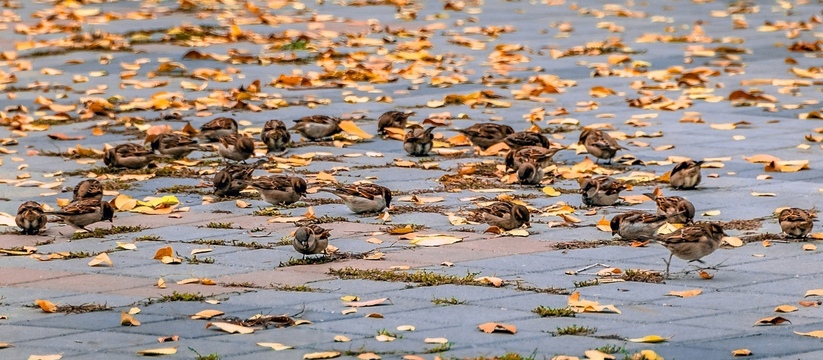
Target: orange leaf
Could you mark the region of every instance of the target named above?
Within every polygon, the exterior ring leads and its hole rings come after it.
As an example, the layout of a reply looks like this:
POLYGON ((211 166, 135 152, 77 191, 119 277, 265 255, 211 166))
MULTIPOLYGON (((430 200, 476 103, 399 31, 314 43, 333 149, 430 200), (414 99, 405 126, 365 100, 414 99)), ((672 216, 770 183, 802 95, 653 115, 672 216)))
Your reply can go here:
POLYGON ((37 299, 36 301, 35 299, 35 304, 40 307, 42 311, 49 313, 53 313, 57 311, 57 306, 51 302, 47 300, 45 300, 37 299))
POLYGON ((486 333, 501 332, 513 334, 516 334, 517 330, 514 325, 504 324, 491 322, 478 325, 478 329, 486 333))

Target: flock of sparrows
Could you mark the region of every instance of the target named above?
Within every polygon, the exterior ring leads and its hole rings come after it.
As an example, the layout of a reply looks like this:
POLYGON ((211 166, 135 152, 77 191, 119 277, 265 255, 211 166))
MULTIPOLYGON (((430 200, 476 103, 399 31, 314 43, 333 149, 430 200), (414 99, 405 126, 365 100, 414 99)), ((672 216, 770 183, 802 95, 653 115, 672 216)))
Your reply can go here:
MULTIPOLYGON (((672 252, 666 264, 666 275, 673 256, 689 261, 698 261, 718 249, 725 234, 720 224, 711 222, 694 223, 695 209, 693 204, 683 197, 645 194, 657 204, 656 213, 630 211, 614 216, 610 222, 612 233, 628 240, 655 240, 672 252), (667 223, 684 225, 668 234, 660 234, 657 230, 667 223)), ((255 144, 252 138, 238 132, 237 122, 232 118, 220 117, 203 124, 198 135, 200 140, 216 144, 217 154, 229 161, 212 179, 215 196, 236 196, 249 187, 256 189, 262 200, 274 205, 288 205, 296 202, 307 194, 308 183, 301 177, 280 175, 253 177, 253 171, 269 160, 262 159, 252 164, 244 163, 254 155, 255 144)), ((478 123, 464 129, 453 129, 466 136, 473 146, 485 150, 501 142, 506 144, 509 150, 504 159, 506 170, 516 175, 522 185, 537 185, 543 181, 548 167, 553 164, 553 156, 564 147, 535 132, 527 131, 516 132, 510 126, 493 123, 478 123)), ((103 187, 97 179, 87 179, 75 186, 73 200, 57 211, 44 211, 41 205, 33 201, 24 202, 18 209, 16 221, 25 234, 38 234, 48 223, 47 215, 56 215, 64 222, 79 229, 100 221, 112 221, 115 210, 109 202, 103 201, 103 187)), ((106 150, 103 161, 107 166, 115 168, 141 169, 159 158, 182 158, 201 148, 198 140, 181 133, 150 135, 146 140, 151 149, 140 144, 125 143, 106 150)), ((296 131, 309 141, 322 140, 342 132, 339 118, 321 115, 299 118, 291 129, 279 120, 268 120, 260 136, 270 155, 279 155, 286 152, 291 142, 290 130, 296 131)), ((380 185, 362 182, 318 190, 338 196, 353 213, 379 213, 391 206, 392 190, 380 185)), ((403 148, 410 156, 427 156, 433 147, 435 126, 425 128, 417 124, 408 124, 408 118, 415 113, 388 111, 378 118, 378 133, 385 134, 389 128, 405 130, 403 148)), ((470 220, 486 223, 506 231, 529 225, 531 211, 522 205, 504 201, 499 201, 472 211, 470 220)), ((619 193, 627 187, 624 183, 608 176, 582 178, 579 191, 585 206, 610 206, 620 202, 619 193)), ((585 128, 581 133, 578 140, 594 158, 610 161, 623 148, 608 134, 598 129, 585 128)), ((331 232, 317 225, 300 226, 294 233, 293 247, 302 254, 324 254, 331 232)), ((804 238, 811 232, 813 214, 800 208, 788 208, 778 213, 778 220, 783 232, 792 237, 804 238)), ((695 189, 701 181, 701 161, 678 162, 671 171, 669 182, 673 188, 683 190, 695 189)))

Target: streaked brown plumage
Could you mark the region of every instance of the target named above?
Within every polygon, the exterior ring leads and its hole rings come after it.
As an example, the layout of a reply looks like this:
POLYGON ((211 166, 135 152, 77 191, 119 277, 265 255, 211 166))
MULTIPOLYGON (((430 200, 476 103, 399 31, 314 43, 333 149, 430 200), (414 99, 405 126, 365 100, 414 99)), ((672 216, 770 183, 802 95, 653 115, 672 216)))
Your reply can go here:
POLYGON ((656 241, 667 248, 671 253, 666 265, 666 269, 665 278, 668 278, 670 263, 672 256, 676 256, 679 258, 690 262, 695 261, 702 262, 702 258, 714 252, 720 245, 725 234, 723 228, 717 223, 711 223, 707 222, 684 227, 666 235, 657 236, 656 241))
POLYGON ((584 204, 590 206, 609 206, 615 204, 619 199, 619 192, 625 189, 625 185, 621 182, 607 176, 599 176, 593 178, 589 177, 584 179, 581 183, 580 190, 584 204))
POLYGON ((473 145, 478 147, 482 150, 485 150, 495 144, 501 142, 509 135, 515 133, 514 129, 507 125, 503 125, 494 123, 478 123, 464 129, 454 129, 454 130, 466 136, 473 145))
POLYGON ((325 254, 326 249, 328 246, 330 234, 330 230, 325 229, 315 224, 311 224, 309 225, 300 227, 295 231, 292 243, 293 246, 296 251, 304 255, 321 254, 325 254))
POLYGON ((221 138, 230 134, 238 134, 238 124, 233 118, 225 117, 218 117, 202 125, 199 135, 202 138, 210 142, 218 142, 221 138))
POLYGON ((101 182, 96 179, 87 179, 82 181, 75 186, 73 190, 73 196, 72 201, 87 199, 102 200, 103 194, 103 186, 101 182))
POLYGON ((506 231, 521 228, 525 223, 528 227, 530 219, 530 213, 527 207, 509 202, 498 201, 486 206, 475 209, 469 213, 469 220, 477 222, 484 222, 491 226, 495 226, 506 231))
POLYGON ((585 128, 581 133, 578 142, 584 145, 588 153, 595 157, 598 161, 600 159, 608 160, 611 164, 611 160, 615 155, 617 151, 624 148, 617 143, 616 140, 606 133, 598 129, 585 128))
POLYGON ((551 165, 553 156, 561 149, 555 148, 550 149, 540 146, 527 146, 516 150, 512 150, 507 153, 505 157, 505 164, 508 170, 517 170, 522 162, 531 162, 540 168, 544 168, 551 165))
POLYGON ((43 212, 46 214, 51 214, 59 216, 64 222, 76 228, 88 231, 87 226, 100 221, 106 221, 113 222, 114 210, 113 206, 108 202, 91 199, 86 199, 72 202, 66 206, 58 210, 49 212, 43 212))
POLYGON ((286 126, 282 121, 273 119, 266 122, 266 123, 261 134, 261 139, 264 144, 266 144, 269 154, 273 154, 284 153, 291 142, 291 136, 286 126))
POLYGON ((266 160, 262 159, 253 164, 248 165, 244 164, 229 164, 215 174, 212 181, 215 195, 223 197, 230 196, 236 196, 249 185, 252 179, 252 174, 254 170, 266 162, 266 160))
POLYGON ((152 151, 138 144, 130 143, 124 143, 109 149, 104 153, 104 163, 108 166, 114 168, 121 167, 131 169, 140 169, 145 167, 159 157, 152 151))
POLYGON ((288 205, 297 202, 300 198, 306 194, 307 188, 307 182, 301 178, 293 176, 264 176, 251 181, 250 185, 257 190, 263 200, 274 205, 288 205))
POLYGON ((404 139, 403 148, 410 156, 427 156, 433 147, 433 141, 434 137, 431 132, 435 129, 434 125, 424 130, 422 126, 418 125, 412 125, 405 135, 404 139))
POLYGON ((39 234, 41 230, 45 229, 48 219, 41 205, 34 201, 27 201, 19 206, 15 219, 17 226, 21 228, 22 232, 27 235, 34 235, 39 234))
POLYGON ((809 211, 799 208, 782 209, 778 216, 779 225, 781 226, 782 231, 790 237, 799 238, 805 238, 811 231, 813 227, 813 216, 809 211))
POLYGON ((340 119, 324 115, 311 115, 295 120, 296 124, 288 130, 297 130, 301 135, 309 140, 314 141, 329 137, 341 132, 343 130, 339 127, 340 119))
POLYGON ((415 115, 415 112, 407 112, 409 113, 398 111, 387 111, 381 115, 378 119, 378 133, 381 134, 385 133, 385 129, 390 127, 395 128, 403 129, 406 127, 408 118, 411 116, 415 115))
POLYGON ((249 137, 238 134, 230 134, 221 138, 217 149, 220 156, 227 159, 237 161, 244 161, 250 158, 254 153, 254 141, 249 137))
POLYGON ((619 214, 614 216, 610 222, 610 227, 613 235, 617 234, 624 239, 629 240, 644 240, 649 238, 653 238, 656 234, 657 230, 667 222, 667 218, 665 215, 653 214, 641 211, 630 211, 628 212, 619 214))
POLYGON ((705 161, 695 161, 689 160, 678 163, 671 172, 669 182, 672 187, 676 189, 683 189, 681 190, 693 189, 701 182, 701 166, 705 161))
POLYGON ((532 162, 521 162, 516 174, 518 178, 519 183, 525 185, 536 185, 540 184, 544 177, 544 173, 543 169, 532 162))
POLYGON ((151 140, 151 148, 161 154, 175 158, 182 158, 188 155, 192 152, 199 149, 197 141, 183 134, 168 133, 154 136, 151 140))
POLYGON ((680 196, 671 196, 669 197, 657 196, 652 193, 644 193, 643 195, 655 201, 657 208, 657 213, 668 217, 668 223, 674 223, 687 224, 692 222, 695 215, 695 207, 691 202, 680 196))
POLYGON ((368 213, 379 212, 390 207, 390 203, 392 198, 391 191, 387 188, 380 185, 369 183, 361 183, 335 188, 322 188, 317 191, 329 192, 343 199, 346 206, 354 213, 368 213))
POLYGON ((535 132, 527 131, 521 131, 508 135, 503 141, 513 150, 517 150, 524 147, 531 146, 537 146, 547 148, 547 149, 551 147, 551 142, 543 135, 535 132))

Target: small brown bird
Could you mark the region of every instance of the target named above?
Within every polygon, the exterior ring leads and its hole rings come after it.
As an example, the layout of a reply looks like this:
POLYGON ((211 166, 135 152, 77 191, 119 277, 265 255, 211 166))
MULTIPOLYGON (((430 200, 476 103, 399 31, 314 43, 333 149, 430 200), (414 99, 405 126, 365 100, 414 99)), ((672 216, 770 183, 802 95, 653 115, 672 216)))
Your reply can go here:
POLYGON ((431 132, 435 129, 434 125, 424 130, 422 126, 418 125, 413 125, 405 134, 403 146, 404 150, 411 156, 427 156, 433 147, 433 141, 434 137, 431 132))
POLYGON ((238 134, 230 134, 220 138, 217 149, 220 156, 227 159, 237 161, 241 161, 245 162, 245 160, 250 158, 254 153, 254 141, 249 137, 238 134))
POLYGON ((689 160, 678 163, 671 171, 669 182, 673 188, 682 190, 693 189, 701 182, 701 166, 705 161, 693 161, 689 160))
POLYGON ((19 206, 15 220, 17 226, 21 228, 23 233, 27 235, 34 235, 39 234, 41 230, 45 229, 48 219, 41 205, 34 201, 27 201, 19 206))
POLYGON ((652 214, 641 211, 630 211, 628 212, 616 215, 610 220, 610 227, 612 231, 612 235, 616 234, 626 240, 642 240, 652 238, 656 235, 658 229, 668 221, 665 215, 652 214))
POLYGON ((561 149, 555 148, 550 149, 539 146, 527 146, 516 150, 512 150, 507 153, 505 157, 505 164, 507 169, 512 170, 517 170, 522 162, 531 162, 541 169, 551 165, 553 156, 561 149))
POLYGON ((108 166, 114 168, 121 167, 131 169, 140 169, 145 167, 159 157, 150 150, 138 144, 130 143, 124 143, 108 149, 104 154, 104 163, 108 166))
POLYGON ((681 259, 691 262, 695 261, 703 263, 702 258, 714 252, 720 245, 725 234, 723 229, 719 224, 706 222, 684 227, 666 235, 657 236, 656 241, 667 248, 671 253, 669 258, 666 262, 666 270, 664 278, 668 278, 670 264, 672 256, 676 256, 681 259))
POLYGON ((258 191, 263 200, 273 205, 288 205, 296 202, 307 193, 307 182, 302 178, 291 176, 264 176, 251 181, 250 185, 258 191))
POLYGON ((507 125, 502 125, 494 123, 478 123, 464 129, 452 129, 455 131, 459 132, 467 137, 473 146, 478 146, 482 151, 504 140, 508 136, 515 133, 514 129, 507 125))
POLYGON ((551 143, 546 137, 541 134, 529 131, 521 131, 509 135, 503 140, 513 151, 528 146, 537 146, 547 148, 547 149, 551 147, 551 143))
POLYGON ((415 112, 409 112, 391 111, 387 111, 381 115, 378 119, 378 134, 385 134, 385 129, 390 127, 395 128, 403 129, 406 127, 408 118, 416 114, 415 112))
POLYGON ((295 250, 304 255, 321 254, 326 254, 326 249, 328 246, 330 234, 330 230, 325 229, 315 224, 299 227, 294 233, 294 237, 292 244, 295 250))
POLYGON ((184 158, 192 152, 199 149, 197 141, 183 134, 167 133, 168 134, 151 135, 153 136, 150 141, 151 148, 161 154, 174 158, 184 158))
POLYGON ((215 174, 212 181, 214 188, 214 192, 216 196, 224 197, 229 196, 236 196, 249 185, 252 179, 252 172, 267 161, 262 159, 253 164, 248 165, 242 164, 229 164, 215 174))
POLYGON ((324 115, 312 115, 295 120, 296 124, 288 130, 296 130, 304 137, 311 141, 316 141, 324 138, 329 137, 341 132, 343 130, 339 127, 340 119, 324 115))
POLYGON ((790 237, 799 238, 805 238, 811 231, 813 227, 813 222, 812 218, 815 217, 809 211, 798 208, 788 208, 781 211, 778 216, 779 224, 783 232, 790 237))
POLYGON ((391 191, 387 188, 380 185, 369 183, 360 183, 332 189, 326 188, 322 188, 317 191, 329 192, 341 198, 349 209, 356 214, 380 212, 390 207, 390 203, 392 198, 391 191))
POLYGON ((101 182, 96 179, 88 179, 82 181, 75 186, 73 190, 73 196, 72 201, 75 201, 87 199, 93 199, 98 201, 102 200, 103 194, 103 186, 101 182))
POLYGON ((230 134, 238 134, 238 124, 233 118, 225 117, 218 117, 202 125, 199 135, 200 137, 205 139, 209 142, 218 142, 221 138, 230 134))
POLYGON ((543 179, 545 174, 542 168, 532 162, 521 162, 518 169, 516 173, 518 178, 519 183, 523 185, 537 185, 541 183, 543 179))
POLYGON ((472 211, 469 216, 469 220, 477 222, 484 222, 491 226, 495 226, 506 231, 521 228, 525 223, 528 227, 530 219, 530 213, 527 207, 521 205, 508 202, 498 201, 487 206, 478 208, 472 211))
POLYGON ((606 133, 598 129, 585 128, 581 133, 579 139, 579 143, 583 144, 588 152, 590 154, 598 160, 601 159, 608 160, 609 164, 618 150, 625 149, 616 142, 616 140, 606 133))
POLYGON ((261 134, 261 141, 266 144, 269 154, 280 154, 284 153, 291 142, 291 136, 285 124, 279 120, 268 120, 266 123, 261 134))
POLYGON ((50 212, 44 212, 44 214, 51 214, 59 216, 64 222, 78 229, 89 231, 85 226, 101 221, 106 221, 113 222, 114 210, 113 206, 108 202, 91 199, 85 199, 70 203, 59 210, 50 212))
POLYGON ((609 206, 615 204, 619 199, 619 192, 626 188, 623 183, 607 176, 599 176, 594 178, 588 177, 581 182, 580 191, 583 199, 583 203, 588 206, 609 206))
POLYGON ((669 223, 688 224, 692 222, 695 215, 695 207, 691 202, 680 196, 672 196, 668 197, 658 196, 652 193, 644 193, 643 195, 655 201, 657 208, 657 213, 661 215, 667 215, 669 223))

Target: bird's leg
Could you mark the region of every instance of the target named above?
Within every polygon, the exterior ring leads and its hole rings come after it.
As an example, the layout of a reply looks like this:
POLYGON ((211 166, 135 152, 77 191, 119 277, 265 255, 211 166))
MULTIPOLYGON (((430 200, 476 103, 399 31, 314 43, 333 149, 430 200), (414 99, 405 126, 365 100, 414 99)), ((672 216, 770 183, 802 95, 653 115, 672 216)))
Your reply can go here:
POLYGON ((673 256, 673 254, 670 254, 670 256, 668 260, 663 259, 666 265, 666 269, 664 277, 664 279, 668 279, 669 277, 670 263, 673 256))

